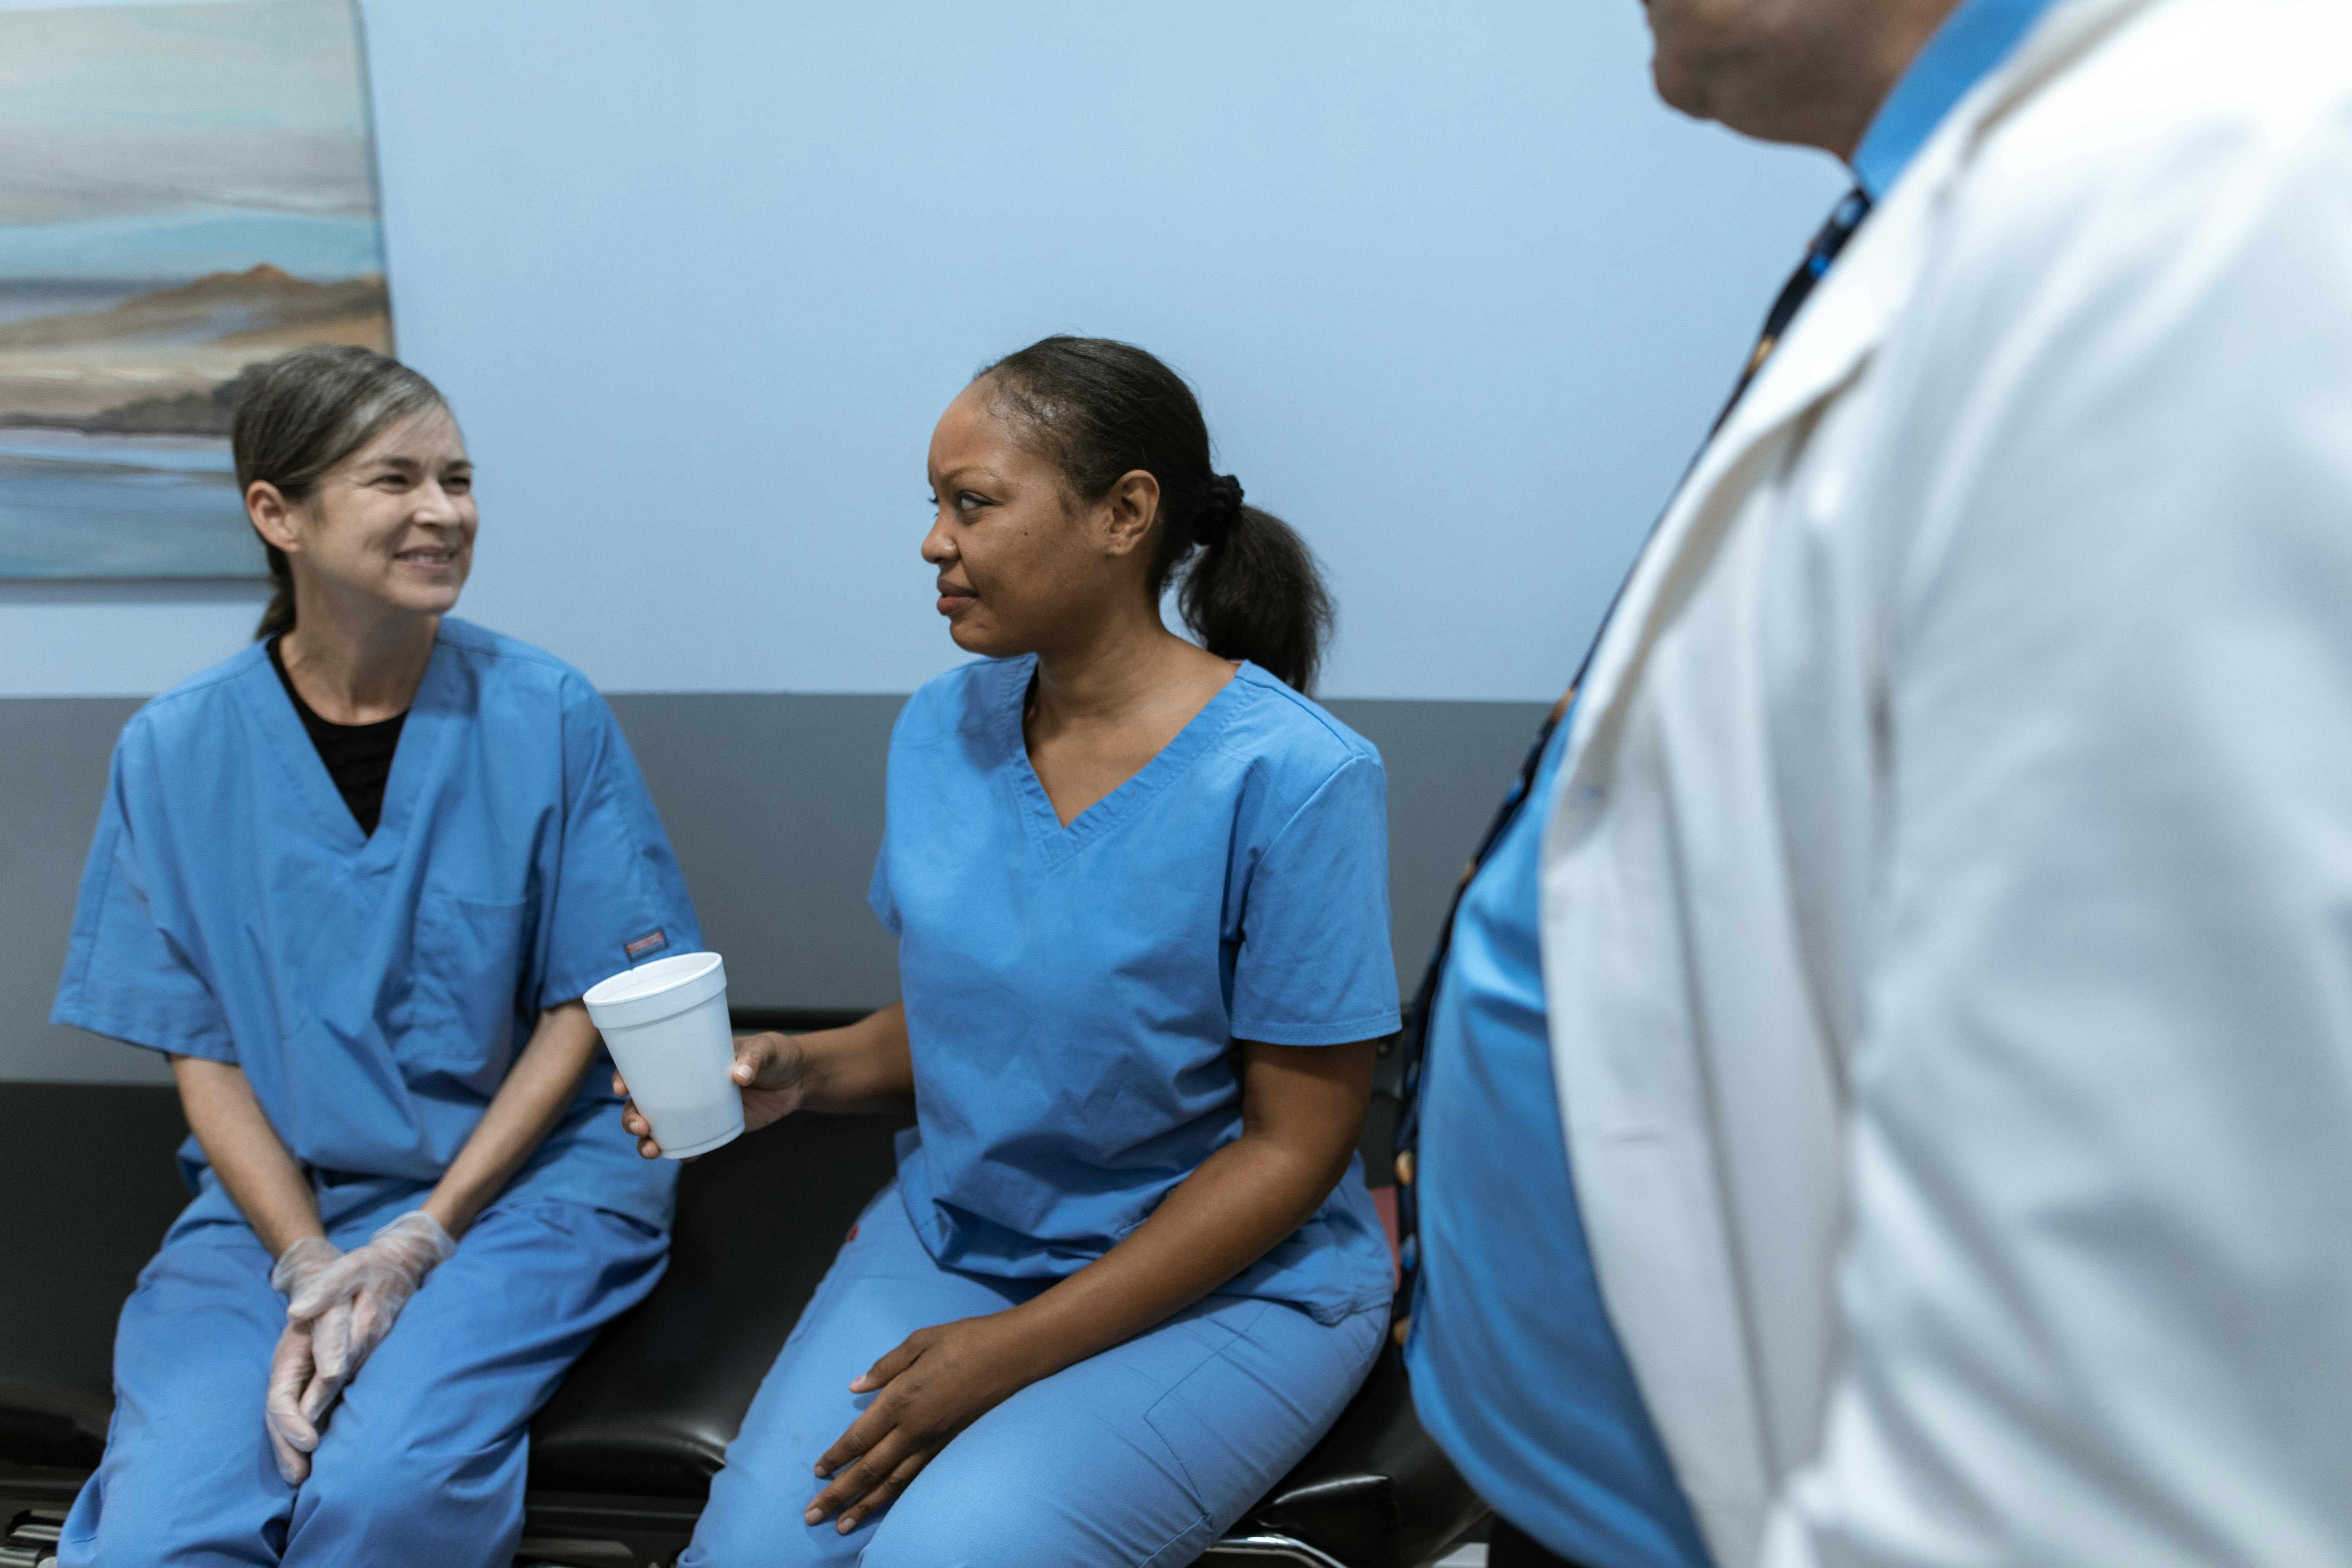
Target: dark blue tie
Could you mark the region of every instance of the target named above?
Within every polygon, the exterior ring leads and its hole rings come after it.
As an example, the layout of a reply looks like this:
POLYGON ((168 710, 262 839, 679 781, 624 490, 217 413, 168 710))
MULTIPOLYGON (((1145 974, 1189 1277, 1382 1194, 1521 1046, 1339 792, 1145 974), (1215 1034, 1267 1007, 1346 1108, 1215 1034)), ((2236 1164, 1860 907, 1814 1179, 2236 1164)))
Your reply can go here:
MULTIPOLYGON (((1470 859, 1453 895, 1433 953, 1399 1035, 1401 1105, 1393 1142, 1402 1279, 1393 1310, 1393 1333, 1400 1345, 1405 1338, 1419 1261, 1415 1153, 1418 1137, 1419 1092, 1429 1025, 1450 951, 1455 921, 1464 894, 1508 830, 1532 788, 1552 731, 1568 710, 1625 586, 1622 581, 1568 690, 1545 721, 1509 791, 1470 859)), ((1755 379, 1810 295, 1871 210, 1871 198, 1858 187, 1841 201, 1774 301, 1754 349, 1709 433, 1717 432, 1755 379)))

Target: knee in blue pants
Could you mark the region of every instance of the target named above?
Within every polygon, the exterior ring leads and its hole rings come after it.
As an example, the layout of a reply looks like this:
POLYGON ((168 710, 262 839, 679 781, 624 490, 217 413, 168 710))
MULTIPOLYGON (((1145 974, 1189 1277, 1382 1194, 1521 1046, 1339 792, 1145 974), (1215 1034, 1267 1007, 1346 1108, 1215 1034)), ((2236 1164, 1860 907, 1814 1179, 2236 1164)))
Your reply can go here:
POLYGON ((917 1329, 1009 1306, 1008 1285, 940 1268, 920 1247, 893 1187, 872 1205, 770 1373, 733 1446, 682 1568, 781 1568, 856 1563, 866 1568, 1166 1568, 1191 1561, 1310 1447, 1351 1397, 1378 1351, 1386 1316, 1377 1310, 1326 1325, 1286 1303, 1212 1297, 1133 1340, 1027 1387, 982 1417, 938 1454, 898 1500, 845 1537, 829 1521, 810 1527, 801 1512, 823 1487, 810 1468, 866 1405, 845 1384, 917 1329))
POLYGON ((298 1490, 278 1478, 261 1422, 268 1362, 284 1321, 285 1300, 268 1286, 269 1256, 244 1228, 166 1245, 125 1307, 116 1348, 117 1413, 105 1459, 75 1504, 59 1550, 62 1568, 306 1568, 309 1564, 432 1563, 437 1568, 508 1568, 520 1528, 528 1421, 604 1322, 642 1299, 660 1277, 667 1241, 651 1226, 583 1205, 541 1199, 489 1209, 425 1285, 329 1415, 310 1478, 298 1490))

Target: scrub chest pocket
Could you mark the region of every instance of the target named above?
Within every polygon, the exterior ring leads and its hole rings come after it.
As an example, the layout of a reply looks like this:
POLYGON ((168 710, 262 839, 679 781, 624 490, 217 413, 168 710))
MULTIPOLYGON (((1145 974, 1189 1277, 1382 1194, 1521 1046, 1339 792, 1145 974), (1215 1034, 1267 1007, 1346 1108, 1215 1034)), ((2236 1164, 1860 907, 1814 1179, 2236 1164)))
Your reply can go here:
POLYGON ((412 952, 413 1004, 406 1027, 400 1032, 394 1048, 403 1060, 473 1068, 509 1060, 532 906, 529 900, 483 900, 429 892, 419 899, 412 952))

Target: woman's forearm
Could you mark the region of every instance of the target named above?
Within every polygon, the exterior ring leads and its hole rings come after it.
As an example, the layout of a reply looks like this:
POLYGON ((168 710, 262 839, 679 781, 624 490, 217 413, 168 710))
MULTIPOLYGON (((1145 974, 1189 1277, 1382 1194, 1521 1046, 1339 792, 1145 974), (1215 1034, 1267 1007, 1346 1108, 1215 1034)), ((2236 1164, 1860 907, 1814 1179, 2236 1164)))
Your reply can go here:
POLYGON ((170 1057, 187 1120, 214 1172, 251 1227, 274 1258, 299 1238, 324 1236, 314 1194, 301 1168, 273 1129, 240 1067, 203 1058, 176 1055, 170 1057))
POLYGON ((793 1037, 803 1055, 808 1077, 802 1103, 806 1110, 850 1111, 898 1109, 911 1104, 914 1089, 910 1047, 903 1003, 895 1003, 849 1026, 793 1037))
POLYGON ((1294 1048, 1244 1045, 1251 1060, 1244 1131, 1177 1185, 1142 1225, 1097 1260, 1012 1311, 1038 1356, 1030 1375, 1043 1377, 1150 1328, 1234 1279, 1311 1218, 1348 1171, 1369 1096, 1373 1042, 1352 1046, 1294 1048))
POLYGON ((480 1211, 497 1197, 527 1158, 539 1147, 569 1105, 602 1043, 583 1003, 574 1000, 542 1013, 531 1037, 457 1156, 422 1206, 453 1238, 460 1236, 480 1211))
POLYGON ((1225 1283, 1263 1256, 1311 1215, 1334 1185, 1321 1162, 1246 1133, 1212 1156, 1176 1188, 1147 1221, 1099 1259, 1015 1310, 1041 1356, 1033 1375, 1045 1376, 1151 1328, 1225 1283))

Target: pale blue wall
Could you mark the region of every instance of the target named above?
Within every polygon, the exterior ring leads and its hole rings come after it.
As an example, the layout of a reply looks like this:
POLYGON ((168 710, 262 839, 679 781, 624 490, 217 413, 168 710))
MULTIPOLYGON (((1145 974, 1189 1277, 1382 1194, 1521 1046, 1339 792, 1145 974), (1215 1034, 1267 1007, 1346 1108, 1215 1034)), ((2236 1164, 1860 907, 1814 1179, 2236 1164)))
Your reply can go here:
MULTIPOLYGON (((1748 145, 1673 117, 1651 98, 1635 0, 1198 0, 1149 8, 1082 0, 866 0, 826 6, 754 0, 365 0, 400 346, 452 395, 482 467, 486 529, 466 614, 560 651, 612 690, 904 691, 952 659, 914 549, 925 523, 921 455, 932 418, 978 362, 1055 329, 1129 337, 1161 353, 1199 384, 1227 467, 1309 535, 1334 572, 1344 623, 1326 689, 1339 696, 1529 700, 1555 694, 1622 566, 1718 402, 1773 289, 1842 182, 1824 160, 1748 145)), ((152 691, 238 646, 251 627, 250 594, 0 588, 0 696, 152 691)))

